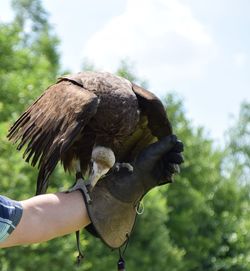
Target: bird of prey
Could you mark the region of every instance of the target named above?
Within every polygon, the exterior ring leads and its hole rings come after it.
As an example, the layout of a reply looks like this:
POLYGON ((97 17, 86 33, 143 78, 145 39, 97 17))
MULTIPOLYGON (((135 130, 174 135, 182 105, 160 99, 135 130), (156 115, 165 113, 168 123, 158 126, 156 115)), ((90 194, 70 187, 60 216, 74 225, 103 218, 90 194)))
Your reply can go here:
POLYGON ((9 130, 8 138, 15 143, 19 143, 17 149, 22 149, 25 145, 24 158, 34 166, 38 164, 39 171, 36 194, 46 193, 49 177, 59 161, 63 164, 65 170, 75 170, 84 173, 89 172, 89 188, 93 188, 97 181, 114 166, 115 162, 126 163, 132 162, 140 151, 156 139, 172 134, 172 129, 163 105, 159 99, 152 93, 124 78, 105 72, 82 72, 60 77, 56 83, 48 88, 19 118, 9 130))

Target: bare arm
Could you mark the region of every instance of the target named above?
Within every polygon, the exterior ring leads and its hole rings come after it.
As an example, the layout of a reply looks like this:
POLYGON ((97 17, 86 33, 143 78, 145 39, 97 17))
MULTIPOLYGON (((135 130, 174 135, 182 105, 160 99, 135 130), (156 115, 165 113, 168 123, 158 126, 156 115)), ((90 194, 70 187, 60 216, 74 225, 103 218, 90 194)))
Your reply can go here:
POLYGON ((20 202, 23 207, 23 214, 21 219, 15 230, 11 234, 3 243, 0 243, 0 248, 42 242, 64 235, 68 234, 81 229, 88 225, 90 222, 84 201, 80 191, 76 191, 71 193, 66 193, 46 194, 34 197, 20 202))

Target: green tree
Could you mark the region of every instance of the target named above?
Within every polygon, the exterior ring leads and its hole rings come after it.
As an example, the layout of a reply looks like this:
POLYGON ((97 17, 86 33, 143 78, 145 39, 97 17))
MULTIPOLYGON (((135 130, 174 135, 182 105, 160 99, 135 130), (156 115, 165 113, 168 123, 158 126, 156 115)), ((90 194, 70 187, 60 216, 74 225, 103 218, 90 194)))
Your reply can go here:
MULTIPOLYGON (((0 132, 0 161, 1 193, 17 200, 25 199, 34 195, 37 170, 24 163, 22 157, 6 139, 8 129, 13 122, 33 100, 39 96, 46 87, 54 81, 59 71, 59 56, 57 51, 58 39, 54 34, 48 22, 48 16, 41 6, 41 2, 36 0, 30 1, 14 1, 14 11, 16 15, 13 22, 0 24, 0 132)), ((34 270, 38 268, 41 270, 53 270, 72 269, 74 262, 75 245, 74 236, 69 236, 38 245, 6 249, 0 250, 0 270, 34 270)), ((55 181, 57 188, 63 186, 68 178, 59 171, 55 173, 55 181)))
MULTIPOLYGON (((11 124, 20 114, 48 85, 54 81, 59 69, 59 57, 56 49, 58 41, 49 24, 47 15, 41 5, 40 1, 14 1, 16 16, 12 23, 0 25, 0 46, 1 50, 0 73, 1 84, 0 93, 1 104, 0 129, 0 147, 1 155, 0 159, 1 189, 2 193, 12 198, 19 199, 24 199, 32 196, 35 190, 35 183, 37 170, 32 168, 23 161, 21 156, 9 142, 6 138, 7 131, 11 124)), ((154 217, 154 223, 147 227, 144 234, 142 228, 135 236, 133 249, 128 250, 128 266, 135 267, 144 263, 145 270, 162 269, 168 263, 170 270, 177 270, 177 260, 181 258, 182 252, 172 246, 168 239, 168 233, 160 217, 165 213, 166 206, 163 200, 157 201, 155 196, 150 196, 147 202, 150 211, 145 214, 142 219, 149 221, 154 217), (148 244, 149 249, 146 254, 142 248, 142 244, 148 244), (162 244, 162 236, 167 239, 162 244), (151 230, 158 227, 158 232, 151 230), (153 215, 152 209, 158 211, 153 215), (155 252, 160 249, 160 253, 155 252)), ((73 268, 76 254, 74 235, 72 235, 41 244, 1 250, 0 255, 0 269, 5 270, 34 270, 38 265, 40 270, 67 270, 73 268)), ((100 242, 88 236, 87 240, 82 235, 82 241, 86 251, 87 257, 83 266, 84 270, 94 269, 103 270, 114 268, 117 260, 117 252, 112 253, 100 242)), ((69 186, 68 180, 72 178, 65 175, 59 167, 52 178, 51 186, 57 189, 65 185, 69 186)), ((118 72, 123 76, 132 76, 132 72, 128 70, 126 65, 123 61, 118 72)))
POLYGON ((226 173, 223 168, 224 162, 227 158, 228 152, 215 148, 212 140, 208 139, 203 129, 193 127, 186 117, 180 101, 173 96, 170 95, 165 103, 169 106, 170 117, 175 127, 176 132, 185 144, 185 162, 180 175, 176 177, 176 182, 170 186, 166 194, 168 198, 169 218, 166 225, 169 230, 172 242, 184 251, 183 261, 187 270, 250 270, 249 263, 249 234, 247 234, 249 227, 249 188, 241 186, 239 181, 231 171, 226 173))
MULTIPOLYGON (((245 271, 250 270, 250 257, 249 180, 249 133, 250 107, 248 103, 243 104, 238 120, 230 130, 229 144, 225 150, 216 148, 203 129, 194 127, 186 117, 182 101, 175 94, 167 96, 165 103, 169 117, 173 124, 175 132, 185 144, 185 162, 180 175, 176 176, 175 183, 152 191, 144 200, 145 208, 144 214, 138 219, 125 256, 129 270, 139 269, 148 270, 194 271, 199 270, 220 271, 228 270, 245 271)), ((14 0, 13 5, 16 16, 12 22, 7 24, 0 23, 0 161, 1 193, 18 200, 29 198, 34 194, 37 170, 24 163, 22 156, 6 139, 7 129, 20 114, 47 86, 53 82, 60 71, 60 62, 57 50, 58 40, 49 23, 48 15, 39 0, 14 0)), ((73 270, 76 253, 74 234, 42 244, 0 250, 0 270, 5 271, 39 270, 44 271, 73 270)), ((112 251, 85 232, 81 237, 86 259, 82 266, 81 270, 107 270, 114 269, 118 258, 118 251, 112 251)), ((52 178, 50 192, 69 186, 73 177, 67 176, 59 166, 52 178)), ((123 60, 116 73, 145 86, 144 82, 136 76, 132 65, 123 60)), ((85 68, 92 69, 92 65, 85 63, 85 68)))
POLYGON ((44 89, 52 82, 54 82, 59 70, 59 56, 57 50, 58 40, 48 23, 48 19, 45 12, 41 6, 40 1, 30 0, 26 1, 13 1, 14 10, 16 15, 14 21, 10 23, 0 23, 0 79, 1 83, 0 94, 0 120, 3 121, 14 119, 26 108, 27 104, 31 103, 35 97, 39 96, 44 89))
POLYGON ((116 72, 116 74, 129 80, 132 82, 133 82, 146 88, 147 88, 148 84, 146 80, 143 80, 137 76, 135 71, 134 64, 130 61, 128 59, 125 59, 121 60, 120 64, 116 72))
POLYGON ((227 135, 227 144, 228 156, 225 162, 225 166, 230 169, 229 170, 234 172, 235 176, 244 184, 249 184, 250 178, 250 103, 244 102, 241 105, 239 115, 232 125, 229 129, 227 135))

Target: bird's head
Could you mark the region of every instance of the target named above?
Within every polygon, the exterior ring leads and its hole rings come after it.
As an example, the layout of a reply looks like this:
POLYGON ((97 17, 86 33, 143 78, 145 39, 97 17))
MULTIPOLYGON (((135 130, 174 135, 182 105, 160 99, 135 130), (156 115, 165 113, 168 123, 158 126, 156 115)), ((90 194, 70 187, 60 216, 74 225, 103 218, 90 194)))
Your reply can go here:
POLYGON ((93 187, 99 179, 104 175, 114 166, 115 162, 115 156, 113 151, 109 148, 101 146, 97 146, 93 148, 91 160, 92 160, 92 167, 89 178, 89 182, 93 187))

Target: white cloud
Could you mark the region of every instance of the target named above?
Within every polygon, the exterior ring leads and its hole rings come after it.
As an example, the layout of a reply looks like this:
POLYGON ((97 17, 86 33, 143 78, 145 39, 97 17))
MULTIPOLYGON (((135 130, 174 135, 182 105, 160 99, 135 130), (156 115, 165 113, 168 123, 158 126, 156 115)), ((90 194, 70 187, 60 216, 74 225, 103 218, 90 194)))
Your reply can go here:
POLYGON ((214 41, 205 28, 198 20, 194 18, 190 9, 176 0, 128 0, 126 9, 122 15, 113 18, 89 39, 83 51, 83 56, 88 58, 101 67, 108 70, 114 71, 121 59, 128 58, 135 62, 141 75, 148 79, 154 78, 165 81, 168 80, 170 86, 174 87, 175 83, 181 80, 198 78, 201 74, 204 66, 214 57, 215 49, 214 41))
POLYGON ((234 65, 235 63, 236 67, 240 68, 245 66, 247 61, 247 54, 246 54, 243 52, 238 52, 234 54, 233 57, 234 65))
POLYGON ((13 19, 14 15, 12 10, 11 7, 11 2, 8 0, 2 0, 1 3, 1 7, 0 22, 9 22, 13 19))

